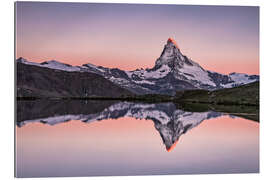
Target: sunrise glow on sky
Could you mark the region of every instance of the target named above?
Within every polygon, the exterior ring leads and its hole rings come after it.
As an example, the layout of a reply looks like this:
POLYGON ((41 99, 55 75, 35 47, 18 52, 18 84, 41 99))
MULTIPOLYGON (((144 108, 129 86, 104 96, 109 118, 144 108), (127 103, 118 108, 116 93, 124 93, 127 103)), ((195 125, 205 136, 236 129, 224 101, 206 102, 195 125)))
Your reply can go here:
POLYGON ((205 69, 227 74, 232 72, 236 72, 252 74, 259 74, 259 7, 229 6, 211 6, 165 5, 119 4, 79 3, 57 3, 35 2, 16 2, 16 58, 23 57, 30 61, 41 62, 53 59, 62 62, 74 65, 80 65, 86 63, 90 63, 107 67, 116 67, 125 70, 133 70, 139 68, 149 68, 153 67, 156 60, 160 55, 169 37, 172 37, 178 45, 182 53, 201 65, 205 69))

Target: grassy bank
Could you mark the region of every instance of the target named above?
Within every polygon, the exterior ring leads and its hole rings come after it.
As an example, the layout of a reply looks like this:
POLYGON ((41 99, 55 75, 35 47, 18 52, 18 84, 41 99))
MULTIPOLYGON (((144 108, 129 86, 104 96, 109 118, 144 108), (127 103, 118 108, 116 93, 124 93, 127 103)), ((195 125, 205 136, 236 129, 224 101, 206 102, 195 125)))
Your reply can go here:
POLYGON ((255 106, 259 106, 259 82, 254 82, 256 83, 252 83, 245 85, 233 88, 229 88, 217 90, 216 91, 198 90, 193 90, 181 91, 177 92, 174 98, 174 101, 178 102, 199 103, 215 104, 220 105, 242 105, 255 106))

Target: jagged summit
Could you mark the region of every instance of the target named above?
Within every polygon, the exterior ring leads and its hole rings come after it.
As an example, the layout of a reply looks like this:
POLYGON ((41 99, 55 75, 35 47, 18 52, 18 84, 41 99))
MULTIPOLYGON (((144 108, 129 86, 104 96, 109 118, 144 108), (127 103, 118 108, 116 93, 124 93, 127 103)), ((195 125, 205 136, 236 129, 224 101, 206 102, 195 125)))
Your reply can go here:
POLYGON ((164 64, 171 66, 169 67, 174 67, 175 65, 180 63, 183 64, 180 62, 185 60, 184 57, 180 51, 175 41, 171 38, 170 37, 167 41, 167 44, 165 45, 163 50, 160 56, 156 61, 155 66, 160 66, 164 64))
POLYGON ((176 42, 173 38, 169 37, 167 41, 167 45, 168 43, 172 43, 179 49, 180 49, 176 42))
MULTIPOLYGON (((198 67, 196 68, 200 71, 204 71, 204 69, 197 63, 191 60, 191 59, 184 55, 182 53, 178 47, 178 46, 175 40, 171 38, 170 37, 167 41, 167 44, 165 45, 163 50, 159 58, 156 60, 154 69, 157 69, 162 66, 165 65, 167 65, 173 71, 177 74, 181 73, 183 69, 190 69, 190 66, 198 67)), ((190 71, 187 73, 191 73, 190 71)))

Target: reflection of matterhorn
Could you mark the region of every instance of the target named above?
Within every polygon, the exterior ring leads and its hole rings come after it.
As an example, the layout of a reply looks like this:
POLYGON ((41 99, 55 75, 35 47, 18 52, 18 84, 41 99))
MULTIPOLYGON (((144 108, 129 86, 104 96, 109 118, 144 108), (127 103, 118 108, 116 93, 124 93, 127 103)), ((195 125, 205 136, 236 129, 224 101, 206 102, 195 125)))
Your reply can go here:
POLYGON ((171 151, 175 146, 178 141, 180 136, 200 124, 203 120, 212 118, 217 117, 221 115, 221 113, 213 112, 210 111, 206 112, 199 113, 195 112, 187 112, 180 110, 176 110, 173 114, 173 119, 167 123, 166 124, 158 123, 160 122, 155 122, 155 127, 159 132, 166 147, 167 151, 171 151))
MULTIPOLYGON (((176 144, 180 136, 199 124, 204 120, 220 116, 223 114, 211 111, 205 112, 187 112, 176 108, 173 103, 166 103, 150 104, 144 103, 124 102, 120 102, 111 105, 101 111, 97 113, 93 113, 85 114, 85 112, 81 114, 64 114, 56 116, 46 115, 43 116, 47 118, 37 118, 33 117, 33 119, 18 121, 17 124, 19 127, 23 126, 28 123, 39 122, 52 125, 69 121, 70 120, 79 120, 86 123, 90 123, 95 121, 99 121, 109 119, 117 119, 123 117, 131 117, 139 119, 153 120, 155 127, 159 132, 165 145, 167 150, 170 151, 176 144)), ((56 112, 54 111, 46 111, 49 112, 56 112)))

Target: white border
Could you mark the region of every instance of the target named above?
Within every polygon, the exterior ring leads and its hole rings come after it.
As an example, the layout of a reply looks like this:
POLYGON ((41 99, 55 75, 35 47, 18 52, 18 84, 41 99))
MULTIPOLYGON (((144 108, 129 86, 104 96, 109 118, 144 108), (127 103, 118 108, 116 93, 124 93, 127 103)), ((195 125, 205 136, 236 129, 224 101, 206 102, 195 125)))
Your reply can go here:
MULTIPOLYGON (((206 180, 227 179, 231 178, 236 179, 243 179, 247 180, 256 178, 261 179, 269 179, 269 155, 270 151, 269 140, 270 125, 269 127, 270 118, 267 115, 268 105, 270 94, 269 90, 270 82, 267 78, 270 78, 270 59, 269 55, 270 51, 269 32, 270 34, 269 21, 270 13, 269 1, 265 0, 258 1, 254 0, 165 0, 135 0, 95 0, 94 2, 140 3, 155 4, 182 4, 205 5, 240 5, 244 6, 249 5, 256 6, 260 6, 260 57, 261 95, 260 93, 261 100, 260 129, 261 133, 260 138, 261 143, 260 150, 260 162, 261 160, 260 174, 243 174, 199 175, 160 176, 135 176, 131 177, 127 176, 117 177, 99 177, 69 178, 50 178, 53 179, 100 179, 110 179, 114 180, 119 179, 165 179, 169 178, 175 180, 180 178, 185 179, 199 179, 206 180)), ((13 61, 14 55, 14 1, 10 0, 1 0, 0 9, 1 35, 0 40, 1 44, 0 48, 1 60, 0 67, 1 107, 0 144, 0 156, 0 176, 2 180, 14 179, 14 121, 14 65, 13 61)), ((82 0, 78 1, 72 0, 57 0, 57 2, 91 2, 91 0, 82 0)), ((34 178, 25 178, 29 180, 34 178)), ((38 178, 41 180, 46 178, 38 178)))

